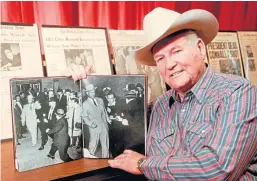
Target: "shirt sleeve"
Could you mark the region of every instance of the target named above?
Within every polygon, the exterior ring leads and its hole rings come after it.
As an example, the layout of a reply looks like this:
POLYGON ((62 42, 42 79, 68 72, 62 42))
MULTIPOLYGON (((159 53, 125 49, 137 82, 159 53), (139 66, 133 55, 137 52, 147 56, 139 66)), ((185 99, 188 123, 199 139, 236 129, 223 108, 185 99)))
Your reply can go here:
POLYGON ((189 156, 174 156, 166 154, 157 156, 149 156, 144 164, 143 163, 142 169, 146 177, 152 180, 228 180, 238 180, 250 165, 252 160, 256 156, 257 144, 257 90, 249 84, 245 84, 240 87, 222 100, 222 102, 217 112, 217 122, 223 125, 218 125, 216 129, 208 135, 208 139, 201 150, 189 156))

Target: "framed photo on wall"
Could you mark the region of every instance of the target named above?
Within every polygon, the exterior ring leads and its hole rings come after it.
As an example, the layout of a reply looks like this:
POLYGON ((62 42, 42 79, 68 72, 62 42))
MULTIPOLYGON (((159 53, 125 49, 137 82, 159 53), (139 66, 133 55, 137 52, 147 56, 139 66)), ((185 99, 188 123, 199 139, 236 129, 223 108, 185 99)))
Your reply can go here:
POLYGON ((45 54, 46 68, 48 76, 62 76, 64 71, 68 68, 73 68, 76 64, 83 70, 87 65, 91 65, 91 75, 101 74, 105 74, 109 75, 113 74, 112 66, 107 39, 106 28, 73 27, 53 26, 42 25, 42 33, 43 45, 45 54))
POLYGON ((236 32, 218 32, 217 36, 207 45, 207 53, 210 66, 216 71, 219 72, 228 74, 232 74, 244 77, 244 73, 243 68, 241 55, 238 38, 236 32))
POLYGON ((109 33, 114 53, 115 67, 116 74, 144 74, 148 76, 148 84, 147 88, 148 92, 148 102, 152 102, 156 100, 156 98, 163 94, 167 89, 164 81, 158 71, 156 66, 150 66, 144 65, 135 60, 134 55, 135 50, 140 48, 145 45, 145 39, 143 30, 108 30, 109 33))
POLYGON ((257 86, 257 32, 255 31, 238 31, 237 33, 238 35, 240 48, 241 50, 244 67, 245 73, 245 77, 249 80, 255 85, 257 86))

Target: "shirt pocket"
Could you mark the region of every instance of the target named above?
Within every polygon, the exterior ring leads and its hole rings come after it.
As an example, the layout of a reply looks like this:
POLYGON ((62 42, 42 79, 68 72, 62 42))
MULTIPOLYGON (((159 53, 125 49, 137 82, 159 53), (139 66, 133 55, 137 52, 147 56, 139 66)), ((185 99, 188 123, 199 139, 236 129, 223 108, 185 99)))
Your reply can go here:
POLYGON ((191 153, 194 153, 200 150, 205 146, 207 145, 209 140, 209 135, 212 133, 213 129, 213 125, 207 122, 204 122, 199 124, 195 124, 189 125, 186 129, 187 133, 186 134, 186 143, 188 147, 189 148, 191 153))
POLYGON ((154 131, 154 135, 152 137, 152 144, 155 145, 154 147, 155 153, 157 150, 159 154, 162 154, 170 152, 173 149, 174 145, 174 128, 162 128, 164 129, 159 129, 154 131))

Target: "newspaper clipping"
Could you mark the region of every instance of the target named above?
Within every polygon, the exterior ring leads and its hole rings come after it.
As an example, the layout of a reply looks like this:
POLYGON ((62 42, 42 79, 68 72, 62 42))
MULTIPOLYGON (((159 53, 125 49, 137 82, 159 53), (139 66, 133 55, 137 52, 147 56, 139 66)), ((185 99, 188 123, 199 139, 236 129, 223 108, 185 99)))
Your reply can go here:
POLYGON ((83 28, 48 26, 42 26, 42 36, 46 61, 47 73, 48 76, 62 76, 64 71, 68 68, 73 68, 74 66, 78 66, 82 69, 88 65, 92 65, 91 72, 92 75, 97 74, 105 74, 112 75, 112 68, 108 49, 106 35, 106 29, 101 29, 83 28))
POLYGON ((10 96, 10 92, 9 79, 17 77, 23 77, 27 76, 32 77, 36 77, 43 76, 43 71, 41 58, 39 38, 37 25, 30 24, 21 24, 1 23, 0 28, 1 28, 0 47, 1 45, 0 64, 0 69, 1 77, 0 84, 1 88, 0 92, 1 98, 1 118, 0 116, 1 124, 1 139, 12 138, 12 125, 10 96))
POLYGON ((134 51, 142 47, 145 43, 145 37, 142 30, 109 30, 110 37, 112 44, 114 52, 115 65, 115 69, 117 74, 146 74, 148 77, 148 102, 152 102, 156 100, 156 98, 165 92, 166 90, 165 82, 163 80, 155 66, 148 66, 141 64, 135 60, 134 55, 134 51))
POLYGON ((219 32, 217 36, 215 38, 207 47, 207 51, 210 65, 215 71, 224 73, 229 74, 234 74, 240 76, 244 76, 240 51, 239 44, 236 32, 219 32))
POLYGON ((249 80, 256 86, 257 86, 257 32, 249 31, 239 31, 238 34, 240 47, 241 49, 242 56, 244 67, 245 73, 245 77, 249 80))

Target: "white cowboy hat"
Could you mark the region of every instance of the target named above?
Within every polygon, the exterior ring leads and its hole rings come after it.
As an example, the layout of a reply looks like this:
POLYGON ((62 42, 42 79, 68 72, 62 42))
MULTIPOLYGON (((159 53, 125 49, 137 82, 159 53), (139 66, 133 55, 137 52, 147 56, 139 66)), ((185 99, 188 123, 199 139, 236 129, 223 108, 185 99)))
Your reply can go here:
POLYGON ((88 91, 92 91, 96 89, 97 87, 96 88, 93 84, 89 84, 85 86, 85 90, 88 91))
POLYGON ((181 14, 172 10, 167 9, 159 7, 153 10, 144 17, 143 24, 143 29, 146 36, 146 40, 147 42, 145 46, 139 49, 135 53, 135 59, 143 64, 151 66, 155 66, 156 64, 153 58, 153 55, 151 51, 152 47, 159 41, 171 34, 181 30, 188 29, 195 30, 202 39, 206 45, 214 39, 218 32, 219 26, 218 22, 214 15, 209 12, 205 10, 197 9, 190 10, 181 14))

